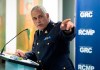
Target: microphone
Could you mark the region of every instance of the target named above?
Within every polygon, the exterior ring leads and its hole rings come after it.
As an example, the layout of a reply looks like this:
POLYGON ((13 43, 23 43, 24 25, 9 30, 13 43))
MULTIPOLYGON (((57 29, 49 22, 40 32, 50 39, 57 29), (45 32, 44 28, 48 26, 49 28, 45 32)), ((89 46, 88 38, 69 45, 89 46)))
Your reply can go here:
POLYGON ((30 41, 30 30, 28 28, 27 31, 28 38, 30 41))
POLYGON ((27 49, 29 52, 30 45, 30 41, 29 43, 30 37, 30 30, 28 28, 27 32, 28 40, 28 49, 27 49))
POLYGON ((6 45, 19 35, 23 32, 26 31, 27 31, 28 37, 29 40, 30 36, 29 38, 30 32, 30 31, 27 27, 27 29, 25 29, 20 32, 10 40, 5 44, 4 45, 1 51, 0 55, 2 55, 2 54, 4 50, 6 45))

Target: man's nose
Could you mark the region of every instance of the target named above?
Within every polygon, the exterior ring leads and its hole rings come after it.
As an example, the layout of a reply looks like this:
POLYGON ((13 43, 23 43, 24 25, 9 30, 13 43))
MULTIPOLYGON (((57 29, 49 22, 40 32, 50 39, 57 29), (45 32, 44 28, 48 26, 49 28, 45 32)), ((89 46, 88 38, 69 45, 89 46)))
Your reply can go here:
POLYGON ((40 23, 40 19, 38 17, 37 19, 37 23, 40 23))

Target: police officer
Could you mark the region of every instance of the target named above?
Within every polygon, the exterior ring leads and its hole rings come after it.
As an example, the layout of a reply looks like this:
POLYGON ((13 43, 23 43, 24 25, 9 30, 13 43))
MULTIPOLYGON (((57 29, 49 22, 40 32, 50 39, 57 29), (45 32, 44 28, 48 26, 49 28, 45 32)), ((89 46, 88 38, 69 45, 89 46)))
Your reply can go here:
POLYGON ((75 27, 73 23, 72 23, 70 19, 65 19, 65 20, 61 22, 55 23, 50 20, 49 15, 43 7, 39 6, 35 6, 31 11, 31 13, 32 19, 34 23, 38 30, 35 32, 33 46, 32 45, 32 50, 30 52, 24 53, 23 51, 19 50, 16 51, 16 55, 21 57, 30 59, 39 63, 40 64, 39 68, 36 69, 39 70, 43 70, 41 69, 46 70, 74 70, 74 67, 69 57, 69 51, 70 53, 69 48, 70 42, 75 36, 75 31, 74 33, 75 27))

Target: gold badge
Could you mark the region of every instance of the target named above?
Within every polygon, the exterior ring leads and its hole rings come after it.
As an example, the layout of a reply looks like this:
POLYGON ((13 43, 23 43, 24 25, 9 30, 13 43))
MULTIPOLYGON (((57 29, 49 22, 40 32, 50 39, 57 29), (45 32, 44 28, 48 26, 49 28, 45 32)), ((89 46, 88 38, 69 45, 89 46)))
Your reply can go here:
POLYGON ((48 33, 47 29, 45 32, 46 33, 48 33))

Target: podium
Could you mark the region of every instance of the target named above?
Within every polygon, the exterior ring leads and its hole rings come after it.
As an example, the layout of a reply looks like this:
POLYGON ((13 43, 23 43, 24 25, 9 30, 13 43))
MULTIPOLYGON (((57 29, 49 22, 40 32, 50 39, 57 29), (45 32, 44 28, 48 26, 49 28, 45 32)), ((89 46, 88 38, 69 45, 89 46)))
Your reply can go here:
POLYGON ((39 65, 39 64, 33 61, 28 59, 26 60, 20 58, 20 57, 12 55, 4 54, 5 55, 0 55, 0 59, 6 60, 5 61, 5 70, 36 70, 36 69, 39 65))

